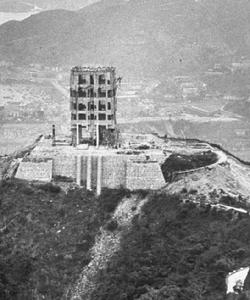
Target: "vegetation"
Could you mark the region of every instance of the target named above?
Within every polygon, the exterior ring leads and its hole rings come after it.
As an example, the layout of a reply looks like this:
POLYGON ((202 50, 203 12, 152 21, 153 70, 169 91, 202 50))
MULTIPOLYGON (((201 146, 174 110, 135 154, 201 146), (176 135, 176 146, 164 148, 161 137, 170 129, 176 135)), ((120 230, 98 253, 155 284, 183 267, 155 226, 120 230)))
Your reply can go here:
POLYGON ((248 205, 249 206, 245 199, 240 195, 236 198, 228 195, 225 195, 220 198, 220 203, 224 204, 225 205, 232 206, 238 208, 248 209, 248 205))
MULTIPOLYGON (((162 193, 148 194, 149 200, 144 206, 140 215, 134 218, 131 229, 124 233, 121 243, 121 249, 113 258, 106 269, 98 274, 96 289, 92 296, 93 300, 214 300, 225 300, 225 279, 228 272, 241 267, 250 265, 250 217, 242 215, 236 220, 230 212, 210 210, 208 206, 197 207, 191 203, 182 204, 181 195, 167 195, 162 193)), ((105 190, 99 198, 92 193, 77 188, 66 194, 58 187, 47 184, 37 186, 15 180, 3 182, 0 189, 0 299, 12 300, 23 299, 62 299, 63 293, 78 277, 82 269, 90 260, 90 249, 101 226, 110 231, 118 230, 118 224, 109 218, 122 198, 131 195, 127 190, 105 190)), ((223 199, 228 203, 234 199, 223 199)), ((144 193, 139 191, 142 198, 144 193)))
MULTIPOLYGON (((98 198, 92 193, 79 189, 71 190, 67 195, 57 186, 50 184, 36 186, 14 180, 3 182, 0 189, 0 299, 8 300, 23 299, 42 299, 51 300, 61 299, 64 291, 70 284, 74 283, 83 267, 90 261, 90 250, 100 226, 106 223, 119 202, 128 192, 123 190, 106 190, 103 195, 98 198)), ((114 224, 108 224, 109 228, 114 230, 114 224)))
POLYGON ((209 207, 196 207, 193 203, 185 204, 181 203, 179 196, 173 196, 162 194, 157 194, 152 196, 147 204, 143 207, 141 215, 133 220, 133 226, 130 232, 125 233, 121 245, 121 250, 112 260, 106 270, 100 273, 96 290, 93 295, 92 300, 170 300, 220 300, 225 299, 226 288, 225 279, 228 272, 243 266, 248 266, 250 262, 250 218, 243 216, 236 220, 227 212, 210 210, 209 207))
POLYGON ((190 155, 179 154, 175 153, 170 155, 166 160, 162 166, 162 171, 164 176, 166 180, 167 181, 171 180, 173 172, 184 171, 185 171, 206 166, 210 165, 214 163, 218 160, 217 154, 213 152, 209 150, 210 151, 202 152, 190 155))

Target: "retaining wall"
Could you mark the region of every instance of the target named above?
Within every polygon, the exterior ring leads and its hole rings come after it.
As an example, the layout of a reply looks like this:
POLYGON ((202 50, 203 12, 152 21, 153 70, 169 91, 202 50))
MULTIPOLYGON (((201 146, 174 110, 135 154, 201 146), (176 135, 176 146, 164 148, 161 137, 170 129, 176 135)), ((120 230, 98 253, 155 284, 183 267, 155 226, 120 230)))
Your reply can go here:
POLYGON ((42 162, 21 162, 19 166, 15 177, 19 179, 21 179, 31 181, 35 180, 38 181, 50 182, 52 179, 52 160, 48 160, 50 161, 42 162))
POLYGON ((74 156, 56 156, 54 157, 53 158, 53 176, 57 176, 70 177, 74 179, 76 178, 76 157, 74 156))
POLYGON ((135 163, 137 162, 128 162, 127 166, 126 187, 131 190, 142 189, 149 189, 156 190, 161 188, 166 185, 166 183, 161 170, 160 166, 158 162, 150 162, 144 161, 146 162, 135 163))
MULTIPOLYGON (((119 155, 115 156, 109 155, 111 156, 84 156, 76 158, 75 174, 76 182, 81 185, 90 189, 99 191, 103 188, 109 188, 114 189, 122 187, 133 190, 140 189, 157 189, 161 188, 166 184, 158 162, 154 161, 150 162, 146 160, 141 160, 136 156, 119 155), (139 161, 134 161, 135 159, 139 159, 139 161)), ((56 174, 62 176, 64 174, 56 174)))
POLYGON ((102 187, 111 188, 127 187, 126 186, 126 169, 127 159, 123 156, 106 156, 102 158, 102 187))
POLYGON ((102 188, 107 188, 114 189, 122 187, 132 190, 141 189, 157 189, 161 188, 166 184, 160 167, 159 160, 163 160, 163 156, 156 153, 151 153, 156 159, 149 158, 144 155, 130 155, 122 154, 114 155, 110 154, 106 155, 94 154, 87 153, 82 155, 77 153, 70 155, 61 154, 58 152, 50 152, 44 151, 41 156, 35 153, 29 158, 35 160, 49 160, 48 165, 44 162, 35 161, 22 162, 17 172, 17 178, 29 180, 49 181, 54 177, 65 177, 72 178, 79 185, 91 190, 95 190, 99 193, 102 188))

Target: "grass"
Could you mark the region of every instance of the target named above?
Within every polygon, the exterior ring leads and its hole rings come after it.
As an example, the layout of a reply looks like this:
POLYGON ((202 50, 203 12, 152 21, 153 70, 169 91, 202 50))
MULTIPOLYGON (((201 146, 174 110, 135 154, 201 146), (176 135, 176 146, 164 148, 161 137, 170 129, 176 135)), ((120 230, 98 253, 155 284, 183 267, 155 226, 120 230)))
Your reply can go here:
MULTIPOLYGON (((110 216, 127 191, 121 190, 107 190, 98 198, 93 193, 80 189, 70 190, 67 195, 57 186, 50 184, 45 184, 38 186, 15 180, 2 182, 0 189, 0 299, 10 300, 25 299, 36 299, 57 300, 61 299, 65 290, 76 281, 82 269, 90 260, 90 251, 100 227, 110 220, 110 216)), ((108 225, 111 230, 114 224, 108 225)))

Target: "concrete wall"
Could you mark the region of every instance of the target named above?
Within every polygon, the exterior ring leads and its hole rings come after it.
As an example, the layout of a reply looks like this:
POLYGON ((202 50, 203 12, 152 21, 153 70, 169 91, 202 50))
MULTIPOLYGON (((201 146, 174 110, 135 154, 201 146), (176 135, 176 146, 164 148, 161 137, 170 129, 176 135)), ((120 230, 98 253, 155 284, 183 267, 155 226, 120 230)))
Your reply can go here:
POLYGON ((50 182, 52 178, 52 160, 48 160, 50 161, 42 162, 21 162, 19 166, 15 177, 19 179, 27 180, 31 181, 35 180, 39 181, 50 182))
POLYGON ((159 189, 165 185, 165 181, 158 161, 150 161, 137 155, 122 155, 106 155, 102 156, 96 155, 91 156, 87 155, 78 156, 72 155, 54 155, 50 162, 50 167, 43 167, 43 163, 22 163, 18 170, 17 174, 18 178, 30 180, 44 180, 48 181, 52 177, 60 176, 73 178, 77 184, 92 190, 99 190, 103 188, 109 188, 113 189, 123 187, 131 190, 144 189, 159 189), (45 172, 45 168, 48 171, 51 167, 51 174, 45 172))
POLYGON ((53 176, 57 175, 71 177, 75 179, 77 183, 82 186, 87 187, 93 190, 97 189, 97 180, 100 184, 100 188, 109 188, 113 189, 123 187, 131 190, 142 189, 159 189, 165 185, 165 181, 159 164, 157 161, 137 160, 135 159, 140 159, 136 156, 122 155, 113 155, 107 156, 107 155, 100 157, 94 155, 92 156, 70 157, 57 157, 53 159, 53 176), (100 166, 98 172, 98 158, 100 166))
MULTIPOLYGON (((92 156, 91 159, 91 171, 90 175, 91 181, 91 189, 94 190, 96 188, 97 184, 97 169, 98 157, 96 156, 92 156)), ((87 175, 88 177, 88 174, 87 175)))
POLYGON ((106 156, 102 158, 102 187, 113 188, 126 187, 126 167, 127 159, 123 156, 106 156))
POLYGON ((142 189, 149 189, 156 190, 162 188, 166 183, 163 176, 160 166, 158 162, 150 162, 144 161, 146 162, 139 162, 141 163, 133 162, 128 162, 127 166, 126 187, 131 190, 142 189))
POLYGON ((76 158, 75 156, 71 156, 67 155, 69 156, 57 156, 53 157, 53 176, 61 176, 70 177, 74 179, 76 178, 76 158))
POLYGON ((79 173, 76 175, 76 179, 77 183, 81 183, 82 186, 87 187, 88 180, 90 181, 90 185, 91 189, 95 190, 97 186, 98 176, 99 176, 99 183, 101 186, 101 188, 107 187, 108 188, 118 188, 122 186, 126 188, 126 159, 121 156, 83 156, 78 158, 78 162, 76 167, 75 174, 79 173), (98 175, 98 159, 100 165, 99 170, 100 174, 98 175), (80 170, 78 169, 80 164, 80 170), (91 169, 88 168, 91 167, 91 169))
POLYGON ((81 162, 81 184, 84 186, 86 186, 87 182, 87 170, 88 158, 87 156, 83 156, 81 162))

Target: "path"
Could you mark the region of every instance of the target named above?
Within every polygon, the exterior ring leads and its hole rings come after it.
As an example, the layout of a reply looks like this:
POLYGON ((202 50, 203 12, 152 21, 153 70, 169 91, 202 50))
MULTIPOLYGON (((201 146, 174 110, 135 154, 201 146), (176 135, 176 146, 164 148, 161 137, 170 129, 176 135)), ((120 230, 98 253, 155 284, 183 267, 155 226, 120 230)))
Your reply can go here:
POLYGON ((232 293, 234 292, 233 288, 238 280, 241 280, 243 284, 248 274, 250 268, 249 267, 245 267, 231 273, 229 273, 226 279, 227 289, 227 293, 232 293))
POLYGON ((95 288, 97 276, 100 270, 105 269, 115 253, 119 251, 120 247, 121 238, 124 231, 128 230, 131 225, 133 217, 140 213, 141 209, 148 199, 141 199, 138 195, 134 195, 129 198, 124 198, 115 211, 113 215, 112 219, 117 221, 118 225, 118 229, 112 232, 108 231, 103 228, 100 229, 101 233, 96 239, 96 241, 92 249, 92 260, 83 270, 78 281, 75 286, 70 293, 71 294, 70 299, 73 300, 90 300, 93 292, 95 288))

